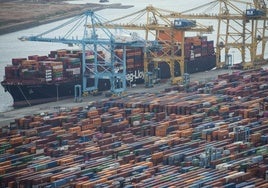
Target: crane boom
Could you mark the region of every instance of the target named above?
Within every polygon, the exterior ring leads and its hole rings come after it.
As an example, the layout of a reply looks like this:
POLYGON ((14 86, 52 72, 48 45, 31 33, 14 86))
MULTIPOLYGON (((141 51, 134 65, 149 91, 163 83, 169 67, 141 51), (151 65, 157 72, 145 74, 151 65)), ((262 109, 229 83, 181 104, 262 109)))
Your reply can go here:
POLYGON ((145 45, 143 41, 133 40, 128 41, 118 40, 113 32, 107 28, 101 26, 101 32, 97 33, 96 27, 90 28, 86 27, 89 23, 93 25, 102 25, 103 19, 102 17, 97 15, 92 9, 82 14, 77 16, 58 26, 35 36, 25 36, 18 38, 23 41, 28 41, 49 42, 76 45, 82 48, 82 86, 83 92, 97 91, 99 79, 109 79, 111 84, 111 91, 114 93, 122 93, 126 88, 126 59, 125 55, 127 46, 143 47, 145 45), (88 63, 86 60, 88 51, 93 52, 94 62, 88 63), (121 57, 116 56, 114 52, 115 48, 121 48, 123 52, 123 56, 121 57), (121 67, 122 71, 118 72, 115 66, 121 67), (94 79, 93 84, 89 85, 89 79, 94 79), (99 52, 104 51, 105 56, 103 57, 99 52), (59 34, 61 35, 58 37, 54 37, 59 34))
MULTIPOLYGON (((174 72, 179 72, 182 76, 184 73, 184 40, 185 32, 213 33, 213 26, 205 26, 201 24, 191 20, 182 19, 174 21, 170 19, 167 15, 171 14, 174 11, 171 11, 151 6, 147 6, 146 8, 119 18, 118 18, 102 23, 102 25, 88 25, 89 28, 95 27, 102 28, 100 27, 113 28, 123 28, 129 30, 139 30, 145 32, 145 41, 161 41, 161 46, 164 46, 163 54, 159 56, 154 50, 158 48, 157 46, 153 46, 151 45, 147 46, 146 53, 144 53, 144 72, 147 73, 149 63, 154 63, 155 68, 159 62, 163 61, 167 62, 170 68, 171 81, 175 83, 176 78, 174 72), (180 66, 180 70, 175 70, 174 62, 178 62, 180 66), (180 54, 175 50, 173 49, 178 47, 179 43, 181 50, 180 54), (165 39, 159 36, 165 36, 170 39, 165 39), (128 17, 129 21, 123 21, 128 17), (148 38, 152 35, 152 39, 148 38), (140 19, 143 21, 139 23, 140 19), (169 50, 170 54, 166 52, 169 50)), ((146 83, 149 80, 145 80, 146 83)))
POLYGON ((260 62, 265 63, 264 55, 267 47, 267 41, 268 31, 267 22, 268 18, 266 5, 264 0, 253 0, 253 2, 248 2, 237 0, 216 0, 179 13, 175 12, 165 16, 171 18, 178 18, 202 20, 206 20, 210 21, 213 20, 217 21, 217 28, 216 32, 217 36, 217 40, 216 53, 218 57, 217 67, 223 67, 228 61, 225 57, 229 57, 230 52, 235 52, 231 49, 236 49, 236 58, 240 52, 240 58, 242 63, 245 68, 252 67, 260 62), (209 10, 214 11, 218 6, 218 11, 210 13, 209 10), (205 11, 201 12, 199 10, 205 8, 205 11), (259 49, 260 53, 258 56, 258 49, 259 49), (243 9, 240 7, 246 7, 243 9))

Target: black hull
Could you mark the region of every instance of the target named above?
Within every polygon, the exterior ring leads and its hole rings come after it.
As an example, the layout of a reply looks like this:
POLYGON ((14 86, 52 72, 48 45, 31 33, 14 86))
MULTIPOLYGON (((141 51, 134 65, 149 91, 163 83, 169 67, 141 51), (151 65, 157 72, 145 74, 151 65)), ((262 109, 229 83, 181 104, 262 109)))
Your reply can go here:
MULTIPOLYGON (((191 74, 201 72, 207 71, 212 69, 216 67, 216 56, 214 55, 210 55, 212 56, 208 56, 198 57, 192 60, 187 60, 186 58, 185 63, 184 72, 187 73, 191 74)), ((165 62, 162 62, 158 64, 158 68, 160 69, 159 75, 160 79, 167 79, 171 77, 169 64, 165 62)), ((178 62, 175 62, 174 67, 175 73, 174 71, 174 76, 177 77, 182 76, 180 70, 180 66, 178 62)), ((152 72, 153 64, 149 64, 148 70, 152 72)))
POLYGON ((198 57, 193 60, 185 60, 186 67, 185 68, 185 72, 190 74, 194 73, 207 71, 212 69, 216 67, 216 57, 217 56, 213 55, 212 56, 198 57))
POLYGON ((66 83, 54 84, 42 84, 38 85, 36 84, 26 85, 22 85, 8 84, 2 83, 2 85, 5 89, 5 91, 9 92, 13 98, 14 102, 13 105, 15 108, 28 106, 40 104, 69 98, 74 97, 75 90, 74 89, 75 85, 80 83, 78 82, 64 82, 66 83))

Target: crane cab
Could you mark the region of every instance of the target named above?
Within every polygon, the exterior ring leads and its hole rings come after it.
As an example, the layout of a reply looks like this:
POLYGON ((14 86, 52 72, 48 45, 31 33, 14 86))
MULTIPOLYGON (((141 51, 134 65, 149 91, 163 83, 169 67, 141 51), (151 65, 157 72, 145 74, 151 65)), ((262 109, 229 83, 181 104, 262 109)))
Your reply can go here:
POLYGON ((258 18, 262 16, 266 16, 265 15, 264 11, 256 9, 250 8, 252 9, 247 9, 246 12, 246 17, 249 18, 258 18))
POLYGON ((188 28, 195 27, 196 25, 196 21, 192 20, 181 19, 178 19, 174 20, 174 27, 177 28, 188 28))

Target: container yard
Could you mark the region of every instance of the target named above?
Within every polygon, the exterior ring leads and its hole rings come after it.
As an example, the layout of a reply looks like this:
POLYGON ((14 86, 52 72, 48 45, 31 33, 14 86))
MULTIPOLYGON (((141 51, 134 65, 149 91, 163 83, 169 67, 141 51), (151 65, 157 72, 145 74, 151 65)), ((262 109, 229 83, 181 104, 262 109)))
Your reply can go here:
POLYGON ((72 38, 68 33, 76 31, 78 25, 67 30, 67 37, 48 37, 44 36, 75 21, 69 21, 53 29, 35 36, 22 36, 19 40, 28 41, 51 42, 82 46, 82 50, 59 50, 51 51, 48 56, 33 55, 26 57, 12 59, 12 65, 5 67, 5 79, 1 84, 12 96, 16 105, 22 102, 30 107, 5 114, 14 119, 0 127, 0 187, 19 188, 127 188, 173 188, 178 187, 201 188, 239 188, 268 187, 268 69, 263 66, 267 61, 265 57, 267 9, 265 1, 261 0, 248 4, 243 8, 227 1, 216 2, 212 7, 225 7, 224 11, 212 14, 208 13, 211 3, 181 12, 169 11, 148 6, 144 9, 135 13, 104 22, 91 10, 80 16, 78 23, 83 26, 84 34, 72 38), (73 96, 75 92, 75 101, 71 104, 67 102, 48 104, 53 110, 31 106, 34 102, 43 103, 43 99, 52 99, 58 101, 63 97, 73 96), (198 19, 218 20, 217 40, 210 40, 204 35, 213 32, 213 26, 201 26, 198 19), (145 37, 141 38, 134 32, 127 35, 121 33, 113 35, 110 29, 114 26, 145 31, 145 37), (136 23, 138 16, 129 24, 112 23, 143 12, 147 19, 146 24, 136 23), (209 76, 227 67, 224 72, 211 79, 192 79, 192 73, 200 73, 209 76), (77 100, 77 88, 82 94, 92 94, 89 103, 77 100), (195 9, 205 7, 207 14, 199 14, 195 9), (111 95, 93 95, 108 89, 111 95), (188 37, 185 32, 198 32, 199 34, 188 37), (242 61, 234 66, 234 55, 242 61), (132 84, 136 85, 132 90, 125 92, 127 87, 132 88, 132 84), (104 33, 98 34, 96 28, 101 28, 104 33), (262 31, 257 27, 263 23, 262 31), (196 14, 187 14, 192 11, 196 14), (145 84, 140 87, 139 83, 145 84))
POLYGON ((0 174, 2 187, 79 187, 83 188, 92 187, 267 187, 268 183, 267 178, 268 167, 267 153, 268 149, 267 124, 267 82, 268 71, 264 69, 254 70, 221 74, 213 81, 200 83, 194 82, 190 84, 186 91, 183 86, 170 87, 159 93, 133 93, 119 97, 115 97, 89 103, 88 105, 62 109, 57 112, 49 112, 29 115, 17 118, 11 124, 1 127, 0 174))

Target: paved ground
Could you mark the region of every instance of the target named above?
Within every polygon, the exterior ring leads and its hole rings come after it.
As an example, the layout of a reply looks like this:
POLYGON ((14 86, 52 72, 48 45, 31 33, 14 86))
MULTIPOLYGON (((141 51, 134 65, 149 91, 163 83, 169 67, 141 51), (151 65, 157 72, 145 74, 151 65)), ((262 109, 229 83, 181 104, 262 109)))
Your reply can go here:
MULTIPOLYGON (((16 118, 20 118, 29 115, 35 114, 39 114, 43 112, 54 112, 59 111, 60 108, 68 108, 77 107, 79 106, 86 107, 90 101, 99 101, 104 99, 108 99, 104 95, 98 96, 90 96, 84 97, 82 98, 82 102, 75 102, 73 98, 56 102, 54 102, 28 107, 17 109, 12 110, 7 112, 4 112, 0 114, 0 126, 7 125, 11 122, 13 122, 16 118)), ((209 81, 214 79, 217 78, 217 75, 227 73, 231 73, 231 70, 219 69, 221 70, 215 70, 209 71, 193 74, 191 76, 191 81, 194 82, 198 82, 209 81)), ((144 92, 153 93, 159 92, 171 87, 170 83, 167 81, 166 83, 156 84, 154 87, 150 88, 145 88, 144 85, 138 85, 137 87, 133 88, 127 88, 126 94, 127 92, 127 94, 144 92)))

